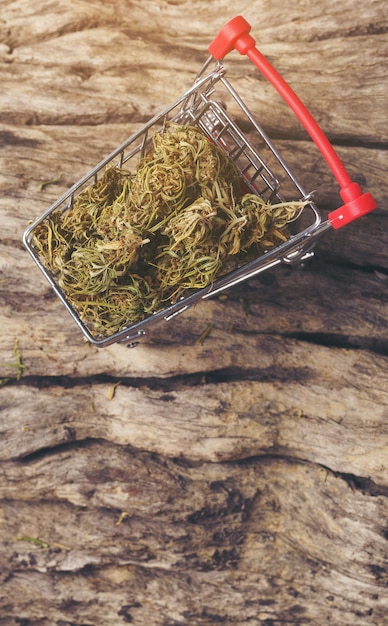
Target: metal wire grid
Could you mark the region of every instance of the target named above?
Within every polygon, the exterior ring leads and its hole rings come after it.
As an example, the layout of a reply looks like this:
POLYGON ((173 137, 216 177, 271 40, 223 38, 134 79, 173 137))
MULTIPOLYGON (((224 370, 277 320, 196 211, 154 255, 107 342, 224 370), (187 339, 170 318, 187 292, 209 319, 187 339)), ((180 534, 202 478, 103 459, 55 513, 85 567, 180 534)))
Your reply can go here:
POLYGON ((281 183, 267 162, 244 134, 235 121, 230 118, 221 100, 225 95, 232 97, 252 126, 256 143, 265 148, 281 171, 294 185, 294 199, 310 199, 307 194, 232 86, 225 78, 223 67, 218 63, 216 70, 206 76, 198 78, 190 89, 160 114, 151 119, 146 125, 110 154, 69 190, 26 230, 24 237, 25 245, 39 267, 88 340, 101 347, 117 342, 131 342, 145 333, 145 329, 150 323, 162 319, 169 321, 199 299, 205 299, 281 262, 301 258, 312 246, 313 235, 319 228, 321 221, 315 204, 311 201, 303 212, 303 220, 289 241, 215 281, 213 285, 193 293, 140 322, 130 325, 106 339, 96 338, 66 299, 66 295, 59 289, 54 278, 41 262, 31 242, 34 228, 56 210, 68 210, 81 191, 98 180, 100 174, 110 165, 135 169, 138 162, 151 146, 153 134, 162 131, 167 121, 196 125, 214 142, 228 153, 235 163, 247 188, 269 202, 285 200, 280 190, 281 183), (224 92, 220 97, 216 88, 220 85, 224 87, 224 92))

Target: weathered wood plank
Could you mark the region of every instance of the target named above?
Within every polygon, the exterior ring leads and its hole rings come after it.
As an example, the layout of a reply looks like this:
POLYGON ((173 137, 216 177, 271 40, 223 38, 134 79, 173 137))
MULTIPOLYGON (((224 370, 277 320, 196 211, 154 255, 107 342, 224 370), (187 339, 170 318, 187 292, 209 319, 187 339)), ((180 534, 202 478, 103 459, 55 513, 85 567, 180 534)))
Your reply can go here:
MULTIPOLYGON (((17 48, 13 54, 13 61, 3 74, 3 92, 0 96, 1 122, 34 125, 62 123, 83 125, 92 123, 144 121, 173 101, 190 86, 207 55, 205 49, 201 60, 196 53, 197 65, 182 62, 180 45, 166 49, 155 48, 152 35, 148 44, 130 38, 125 46, 122 35, 109 28, 99 28, 63 36, 56 40, 48 40, 17 48), (42 88, 38 90, 33 84, 26 83, 31 58, 38 66, 42 88), (23 85, 23 91, 11 105, 6 94, 15 86, 15 79, 23 85), (52 56, 59 60, 59 65, 50 63, 52 56), (79 68, 79 59, 85 60, 79 68), (174 74, 173 85, 169 77, 174 74), (102 42, 104 53, 100 55, 102 42), (160 61, 155 63, 156 54, 160 61)), ((266 46, 264 52, 307 104, 329 135, 338 140, 385 144, 387 140, 385 124, 386 106, 384 83, 384 51, 388 42, 383 40, 380 54, 370 52, 369 37, 359 37, 356 42, 364 62, 361 66, 355 63, 354 42, 346 39, 297 44, 293 46, 294 52, 290 56, 290 44, 275 44, 266 46), (300 73, 300 63, 309 67, 309 76, 300 73), (333 58, 336 58, 336 72, 332 71, 333 58), (361 86, 356 90, 352 89, 355 82, 361 86)), ((233 57, 229 63, 231 78, 240 94, 265 128, 278 134, 302 137, 300 124, 272 88, 248 61, 233 57)), ((190 56, 194 58, 194 50, 189 50, 190 56)))
POLYGON ((296 622, 313 624, 327 619, 351 626, 357 612, 357 624, 381 623, 388 600, 384 583, 384 522, 387 499, 378 495, 369 498, 323 468, 280 460, 262 459, 243 464, 190 466, 145 455, 139 456, 129 449, 96 444, 89 446, 93 460, 86 461, 85 449, 77 446, 21 465, 3 464, 2 525, 6 546, 1 614, 13 625, 10 599, 23 587, 18 616, 36 622, 45 615, 54 623, 75 619, 98 626, 114 620, 116 624, 132 623, 162 625, 169 623, 211 624, 220 621, 231 624, 296 622), (43 542, 40 546, 29 542, 34 538, 43 542), (60 523, 64 516, 69 522, 65 527, 60 523), (97 593, 98 602, 88 602, 97 593))
POLYGON ((2 406, 8 417, 7 423, 2 424, 0 453, 2 459, 16 458, 74 440, 101 438, 168 456, 186 458, 193 461, 226 461, 266 454, 283 455, 316 462, 333 470, 371 478, 381 484, 387 483, 387 424, 388 406, 387 391, 382 386, 387 379, 379 369, 383 363, 361 358, 351 365, 345 355, 332 350, 313 351, 314 358, 320 358, 320 371, 315 376, 307 363, 294 364, 294 369, 286 362, 283 367, 271 362, 262 363, 247 375, 252 380, 199 384, 190 388, 184 385, 134 388, 123 381, 116 388, 114 383, 79 385, 67 389, 52 385, 49 389, 9 387, 1 396, 2 406), (373 390, 367 389, 371 376, 374 382, 373 390))
MULTIPOLYGON (((226 624, 279 626, 285 622, 310 626, 328 622, 341 626, 380 626, 388 610, 386 545, 387 491, 387 201, 386 66, 388 14, 382 0, 356 5, 351 0, 315 2, 224 0, 102 1, 66 0, 55 6, 48 0, 33 5, 27 0, 0 1, 0 220, 0 380, 0 421, 0 626, 150 625, 161 626, 226 624), (301 271, 277 268, 156 328, 135 351, 115 345, 101 351, 88 345, 20 244, 25 226, 135 130, 189 86, 207 55, 207 46, 222 25, 236 13, 250 20, 258 45, 291 84, 322 125, 357 182, 375 195, 381 208, 363 220, 319 240, 316 258, 301 271)), ((324 214, 339 204, 336 184, 319 154, 274 91, 242 57, 233 53, 226 61, 229 77, 307 189, 317 189, 317 201, 324 214)))
MULTIPOLYGON (((229 16, 244 10, 263 49, 317 116, 332 137, 354 138, 356 127, 358 141, 386 143, 386 104, 384 62, 387 42, 384 34, 387 24, 383 3, 377 2, 355 16, 348 5, 346 26, 333 5, 323 20, 321 10, 305 7, 303 18, 290 3, 262 2, 258 12, 235 1, 224 16, 219 7, 225 8, 223 3, 212 3, 212 8, 200 6, 195 18, 192 3, 164 4, 132 2, 130 10, 120 8, 117 12, 84 2, 65 3, 57 15, 43 5, 38 10, 24 9, 24 3, 19 0, 3 8, 5 46, 3 50, 4 65, 2 74, 3 88, 0 98, 0 121, 34 124, 75 122, 79 124, 143 119, 167 104, 189 86, 206 55, 207 46, 229 16), (381 45, 370 48, 370 32, 379 38, 381 45), (34 83, 28 80, 30 64, 34 71, 34 83), (15 81, 24 87, 16 98, 15 81), (12 107, 7 94, 11 87, 13 95, 12 107), (301 64, 309 68, 309 74, 300 71, 301 64), (39 20, 49 10, 50 19, 39 20), (41 88, 37 90, 35 81, 40 81, 41 88), (13 28, 6 32, 7 23, 13 28)), ((231 60, 232 72, 241 90, 264 125, 281 132, 294 134, 299 127, 292 114, 278 106, 278 96, 260 78, 249 63, 234 55, 231 60)))
MULTIPOLYGON (((18 268, 19 251, 6 247, 1 255, 8 267, 14 266, 12 277, 3 272, 3 287, 0 291, 0 318, 3 331, 0 340, 2 363, 13 363, 14 342, 18 339, 24 365, 23 376, 44 376, 53 373, 59 376, 90 376, 98 372, 109 372, 114 376, 165 376, 217 369, 231 366, 256 369, 258 363, 268 361, 268 355, 278 355, 278 362, 286 365, 288 357, 283 352, 299 351, 292 363, 311 363, 315 372, 319 370, 319 346, 315 357, 312 342, 343 348, 361 348, 386 354, 388 320, 385 294, 387 282, 385 274, 351 270, 313 260, 303 269, 278 268, 220 296, 200 303, 172 321, 159 323, 145 338, 146 345, 130 352, 123 346, 113 346, 102 351, 85 343, 80 332, 37 268, 18 268), (200 337, 210 325, 211 333, 201 346, 200 337), (14 290, 15 278, 21 289, 14 290)), ((15 370, 2 365, 0 369, 0 377, 15 376, 15 370)))

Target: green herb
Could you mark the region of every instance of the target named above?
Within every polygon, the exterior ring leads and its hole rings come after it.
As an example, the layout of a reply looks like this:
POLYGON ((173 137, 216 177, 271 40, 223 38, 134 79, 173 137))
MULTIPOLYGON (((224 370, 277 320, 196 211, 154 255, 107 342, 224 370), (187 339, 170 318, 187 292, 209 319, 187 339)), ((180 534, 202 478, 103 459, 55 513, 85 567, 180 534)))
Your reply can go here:
POLYGON ((42 191, 48 186, 53 184, 57 184, 61 182, 61 179, 59 178, 57 179, 52 179, 44 181, 40 184, 39 190, 42 191))
POLYGON ((27 536, 24 536, 20 537, 16 537, 16 541, 22 541, 30 543, 43 548, 48 548, 49 544, 41 539, 27 536))
POLYGON ((151 149, 140 161, 134 173, 117 167, 108 167, 99 180, 82 191, 67 210, 54 212, 34 230, 33 244, 72 306, 94 335, 100 337, 108 336, 160 310, 194 290, 207 287, 220 275, 230 271, 288 239, 287 224, 298 217, 306 202, 295 202, 272 205, 254 194, 241 192, 241 180, 235 164, 226 152, 207 139, 198 128, 167 123, 161 131, 153 135, 151 149))
POLYGON ((211 332, 213 328, 213 324, 209 324, 201 334, 197 340, 196 343, 198 345, 202 345, 211 332))
MULTIPOLYGON (((14 345, 13 353, 15 358, 15 362, 9 363, 4 363, 0 365, 3 367, 7 367, 16 368, 17 372, 16 373, 16 381, 19 381, 22 377, 25 366, 22 362, 22 356, 19 348, 19 344, 18 339, 16 339, 14 345)), ((0 379, 0 386, 4 386, 10 382, 10 377, 0 379)))

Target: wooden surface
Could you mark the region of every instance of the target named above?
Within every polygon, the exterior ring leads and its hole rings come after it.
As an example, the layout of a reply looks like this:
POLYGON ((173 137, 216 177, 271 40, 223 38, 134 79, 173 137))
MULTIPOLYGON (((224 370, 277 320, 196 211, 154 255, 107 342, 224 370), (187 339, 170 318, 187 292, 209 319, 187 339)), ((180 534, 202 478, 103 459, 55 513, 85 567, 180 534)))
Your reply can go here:
MULTIPOLYGON (((102 1, 63 0, 59 3, 0 0, 0 330, 0 626, 112 626, 238 625, 381 626, 388 611, 387 536, 388 459, 387 160, 387 9, 384 0, 362 3, 218 0, 102 1), (327 133, 355 179, 378 200, 380 208, 370 216, 320 240, 315 259, 301 269, 278 268, 197 306, 172 322, 158 326, 134 351, 119 345, 100 350, 88 345, 21 245, 22 233, 30 222, 131 133, 187 89, 207 56, 207 46, 223 24, 237 13, 247 18, 260 48, 287 79, 327 133)), ((323 214, 340 204, 335 181, 289 110, 249 63, 234 52, 226 62, 230 80, 308 188, 315 189, 323 214)))

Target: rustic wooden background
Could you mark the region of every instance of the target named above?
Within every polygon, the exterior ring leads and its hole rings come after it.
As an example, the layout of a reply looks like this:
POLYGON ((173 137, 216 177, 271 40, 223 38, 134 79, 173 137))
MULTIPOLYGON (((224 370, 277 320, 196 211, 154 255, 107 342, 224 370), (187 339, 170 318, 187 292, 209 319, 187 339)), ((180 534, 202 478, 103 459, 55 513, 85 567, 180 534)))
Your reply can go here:
MULTIPOLYGON (((387 4, 383 0, 359 1, 225 0, 64 0, 60 1, 0 0, 0 215, 0 364, 0 626, 112 626, 238 625, 382 626, 388 610, 387 543, 388 534, 387 411, 388 402, 387 271, 387 4), (133 351, 122 345, 100 350, 88 345, 21 245, 26 225, 130 134, 187 88, 207 56, 207 45, 226 21, 238 13, 246 16, 261 49, 288 80, 324 128, 356 180, 375 195, 381 208, 366 218, 320 240, 314 260, 302 269, 280 268, 201 305, 160 329, 133 351)), ((226 63, 231 80, 307 186, 316 190, 323 213, 339 204, 336 184, 293 116, 249 63, 234 53, 226 63)))

